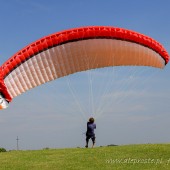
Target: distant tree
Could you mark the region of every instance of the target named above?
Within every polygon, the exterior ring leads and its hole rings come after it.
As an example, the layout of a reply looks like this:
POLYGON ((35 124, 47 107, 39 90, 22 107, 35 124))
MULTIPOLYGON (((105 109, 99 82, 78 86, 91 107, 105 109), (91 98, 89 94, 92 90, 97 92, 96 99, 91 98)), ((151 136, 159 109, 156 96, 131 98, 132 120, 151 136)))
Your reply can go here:
POLYGON ((0 152, 6 152, 6 149, 4 148, 0 148, 0 152))
POLYGON ((111 144, 109 145, 106 146, 117 146, 119 145, 111 144))
POLYGON ((44 150, 49 150, 50 148, 49 147, 45 147, 45 148, 42 149, 44 150))

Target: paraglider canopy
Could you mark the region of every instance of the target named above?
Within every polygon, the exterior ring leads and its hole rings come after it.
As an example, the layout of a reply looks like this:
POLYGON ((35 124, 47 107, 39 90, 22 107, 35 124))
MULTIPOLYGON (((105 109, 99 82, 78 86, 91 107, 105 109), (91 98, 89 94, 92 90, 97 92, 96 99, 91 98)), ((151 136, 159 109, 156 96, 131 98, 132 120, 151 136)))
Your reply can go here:
POLYGON ((86 70, 114 66, 128 65, 143 66, 148 66, 162 68, 169 62, 169 55, 162 45, 153 39, 140 33, 121 28, 102 26, 93 26, 91 27, 84 27, 67 30, 46 36, 30 44, 22 49, 5 62, 0 68, 0 93, 2 93, 6 101, 11 102, 13 98, 21 94, 30 89, 63 76, 86 70), (91 62, 92 60, 96 62, 91 62))

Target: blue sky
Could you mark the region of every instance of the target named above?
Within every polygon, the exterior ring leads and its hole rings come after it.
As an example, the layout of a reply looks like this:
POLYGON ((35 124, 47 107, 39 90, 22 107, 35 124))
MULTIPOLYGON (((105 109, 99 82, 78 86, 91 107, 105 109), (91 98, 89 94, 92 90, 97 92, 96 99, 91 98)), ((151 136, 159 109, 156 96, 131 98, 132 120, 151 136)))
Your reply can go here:
MULTIPOLYGON (((97 146, 111 144, 154 143, 166 143, 170 142, 170 137, 169 133, 170 125, 170 96, 170 80, 169 76, 170 70, 170 66, 168 65, 162 70, 150 68, 145 69, 134 68, 126 69, 122 68, 110 70, 101 70, 82 73, 48 83, 23 94, 14 99, 8 109, 1 111, 0 116, 0 134, 1 138, 0 143, 0 147, 4 147, 7 149, 16 149, 16 138, 19 137, 19 145, 20 149, 40 149, 46 147, 54 148, 63 147, 84 147, 85 143, 83 134, 86 129, 86 122, 92 111, 93 110, 89 90, 89 73, 93 80, 93 95, 95 106, 103 108, 100 114, 95 115, 97 126, 96 132, 97 138, 97 146), (113 81, 109 84, 104 86, 105 82, 110 80, 113 75, 114 77, 113 81), (80 105, 86 112, 81 114, 80 105), (100 90, 95 92, 97 85, 100 90), (108 89, 106 94, 103 93, 108 89)), ((97 25, 103 25, 120 27, 136 31, 149 36, 160 42, 170 54, 170 23, 169 19, 170 0, 159 0, 118 0, 50 0, 0 0, 0 20, 1 24, 0 33, 0 63, 2 64, 10 57, 19 50, 30 43, 46 35, 63 30, 82 26, 97 25)))

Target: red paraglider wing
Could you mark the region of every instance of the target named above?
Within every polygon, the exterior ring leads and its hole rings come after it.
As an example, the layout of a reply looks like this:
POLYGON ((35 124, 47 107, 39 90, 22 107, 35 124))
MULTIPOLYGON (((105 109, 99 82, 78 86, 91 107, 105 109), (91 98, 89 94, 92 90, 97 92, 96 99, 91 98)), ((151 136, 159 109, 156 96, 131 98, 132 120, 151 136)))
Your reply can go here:
POLYGON ((120 28, 101 26, 95 26, 91 27, 85 27, 68 30, 49 35, 38 40, 27 46, 18 52, 3 64, 1 67, 2 76, 0 84, 0 91, 9 102, 13 98, 30 89, 57 78, 81 71, 98 68, 112 66, 130 65, 149 66, 160 68, 162 68, 168 63, 169 59, 168 53, 166 51, 163 46, 156 41, 149 37, 136 32, 120 28))

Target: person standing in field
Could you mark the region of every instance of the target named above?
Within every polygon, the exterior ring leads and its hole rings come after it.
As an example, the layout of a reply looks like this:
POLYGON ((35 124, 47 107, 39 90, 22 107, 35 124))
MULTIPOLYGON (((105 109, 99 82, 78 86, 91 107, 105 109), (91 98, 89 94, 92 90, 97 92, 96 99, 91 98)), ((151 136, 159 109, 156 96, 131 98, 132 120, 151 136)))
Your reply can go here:
POLYGON ((93 117, 89 118, 89 121, 87 123, 86 139, 86 146, 84 147, 88 148, 89 139, 93 140, 92 141, 92 149, 94 147, 95 143, 95 139, 96 137, 95 136, 94 129, 96 129, 96 124, 93 122, 95 121, 93 117))

